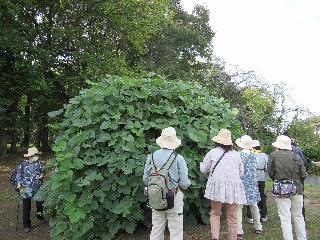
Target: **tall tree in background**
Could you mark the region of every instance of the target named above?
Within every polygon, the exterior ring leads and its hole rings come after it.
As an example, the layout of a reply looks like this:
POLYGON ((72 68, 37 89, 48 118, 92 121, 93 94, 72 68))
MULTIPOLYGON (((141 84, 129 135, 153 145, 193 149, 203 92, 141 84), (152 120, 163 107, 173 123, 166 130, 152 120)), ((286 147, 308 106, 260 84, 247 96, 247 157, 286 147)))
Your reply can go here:
MULTIPOLYGON (((155 39, 160 38, 163 34, 165 27, 171 24, 177 10, 174 6, 179 6, 178 1, 165 0, 152 2, 146 0, 142 1, 127 0, 107 1, 51 1, 45 0, 40 2, 28 1, 4 1, 0 2, 1 26, 0 40, 1 46, 1 62, 0 60, 2 86, 0 94, 1 101, 0 136, 1 151, 0 156, 4 156, 9 128, 16 129, 17 125, 14 121, 16 115, 25 114, 19 119, 25 119, 22 129, 24 137, 23 143, 27 145, 37 143, 44 151, 49 149, 47 124, 48 120, 47 113, 60 108, 73 96, 77 95, 82 88, 86 87, 85 79, 95 80, 106 74, 123 75, 133 75, 148 70, 148 63, 135 60, 143 57, 150 49, 149 45, 155 39)), ((161 74, 160 68, 153 69, 161 74)))

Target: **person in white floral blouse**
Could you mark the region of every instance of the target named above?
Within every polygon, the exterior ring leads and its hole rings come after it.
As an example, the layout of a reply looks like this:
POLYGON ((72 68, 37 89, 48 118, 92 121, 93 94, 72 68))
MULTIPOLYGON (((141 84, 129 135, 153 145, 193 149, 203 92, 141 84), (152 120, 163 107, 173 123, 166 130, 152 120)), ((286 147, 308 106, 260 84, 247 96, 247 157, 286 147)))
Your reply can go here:
MULTIPOLYGON (((260 218, 260 214, 259 209, 257 203, 261 200, 256 175, 257 160, 257 156, 252 152, 252 146, 253 142, 251 136, 245 135, 236 140, 236 144, 241 148, 240 156, 244 165, 244 174, 242 177, 247 202, 245 204, 250 206, 250 210, 252 214, 253 220, 253 225, 256 233, 261 234, 263 230, 260 218)), ((238 220, 237 239, 243 239, 244 235, 242 224, 242 213, 243 205, 239 205, 238 212, 238 220)))

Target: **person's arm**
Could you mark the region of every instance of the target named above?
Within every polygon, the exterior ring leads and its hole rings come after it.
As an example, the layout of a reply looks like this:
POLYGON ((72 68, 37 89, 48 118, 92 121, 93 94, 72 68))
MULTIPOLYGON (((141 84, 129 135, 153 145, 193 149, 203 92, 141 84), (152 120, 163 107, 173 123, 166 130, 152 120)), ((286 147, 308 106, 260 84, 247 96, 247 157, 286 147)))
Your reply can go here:
POLYGON ((211 165, 211 155, 210 153, 212 152, 208 152, 201 163, 200 164, 200 171, 203 173, 209 173, 211 165))
POLYGON ((17 169, 17 173, 16 177, 17 183, 17 188, 20 189, 22 184, 23 184, 23 168, 24 162, 23 162, 20 164, 19 165, 17 169))
POLYGON ((301 181, 304 182, 304 181, 308 176, 306 169, 303 162, 301 161, 300 167, 301 177, 301 181))
POLYGON ((273 181, 275 176, 274 166, 275 162, 274 164, 274 156, 270 155, 270 157, 268 161, 268 165, 267 170, 268 168, 268 174, 273 181))
POLYGON ((46 170, 45 172, 42 162, 39 160, 38 159, 39 163, 39 170, 40 174, 39 179, 43 179, 46 174, 46 170))
POLYGON ((188 177, 188 168, 184 158, 180 155, 181 157, 178 162, 179 176, 179 181, 178 183, 180 188, 184 190, 188 188, 191 184, 191 183, 188 177))
POLYGON ((151 155, 148 155, 145 165, 143 178, 143 182, 144 180, 145 184, 148 184, 149 177, 151 173, 151 164, 150 159, 151 161, 151 155))
POLYGON ((265 154, 265 162, 264 171, 267 172, 268 166, 268 164, 269 158, 267 154, 265 154))
POLYGON ((239 153, 237 152, 238 157, 239 161, 239 174, 241 178, 244 174, 244 163, 243 163, 239 153))

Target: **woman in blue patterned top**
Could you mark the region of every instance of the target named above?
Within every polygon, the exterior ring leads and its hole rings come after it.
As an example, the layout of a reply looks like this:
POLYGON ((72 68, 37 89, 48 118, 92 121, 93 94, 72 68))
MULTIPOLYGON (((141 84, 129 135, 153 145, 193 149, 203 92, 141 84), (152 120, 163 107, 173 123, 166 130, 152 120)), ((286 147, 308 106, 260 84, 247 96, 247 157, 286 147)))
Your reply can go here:
MULTIPOLYGON (((30 216, 31 208, 31 200, 37 192, 41 185, 45 174, 42 164, 37 155, 42 153, 37 150, 37 148, 33 147, 28 149, 28 153, 23 156, 29 159, 23 161, 19 166, 17 172, 17 183, 18 183, 17 187, 22 194, 23 200, 23 223, 25 232, 30 232, 31 228, 31 220, 30 216)), ((43 215, 43 201, 34 200, 36 201, 36 217, 43 223, 47 223, 43 215)))
MULTIPOLYGON (((250 136, 245 135, 240 138, 236 140, 236 144, 242 149, 240 152, 240 156, 244 165, 244 174, 242 178, 247 202, 246 205, 249 205, 253 218, 255 233, 260 234, 262 233, 262 226, 260 220, 260 214, 259 209, 257 203, 261 200, 256 175, 257 160, 257 156, 252 152, 252 146, 253 142, 250 136)), ((238 212, 238 222, 237 239, 243 239, 242 218, 242 211, 243 205, 239 205, 238 212)))

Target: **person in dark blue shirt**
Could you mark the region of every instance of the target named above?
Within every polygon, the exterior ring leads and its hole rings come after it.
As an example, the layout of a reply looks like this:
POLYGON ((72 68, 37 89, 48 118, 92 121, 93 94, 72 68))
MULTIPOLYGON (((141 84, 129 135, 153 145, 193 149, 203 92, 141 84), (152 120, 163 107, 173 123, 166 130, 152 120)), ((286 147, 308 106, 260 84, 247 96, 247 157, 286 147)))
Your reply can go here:
POLYGON ((42 184, 43 179, 46 174, 44 170, 41 162, 38 157, 38 154, 42 154, 40 153, 37 148, 33 147, 28 149, 28 153, 24 155, 27 159, 22 162, 18 167, 16 181, 17 179, 17 187, 22 195, 23 201, 23 223, 25 232, 30 232, 31 228, 31 220, 30 216, 31 208, 31 199, 34 198, 36 203, 36 216, 43 224, 47 222, 43 215, 43 200, 37 199, 36 200, 35 195, 42 184))

